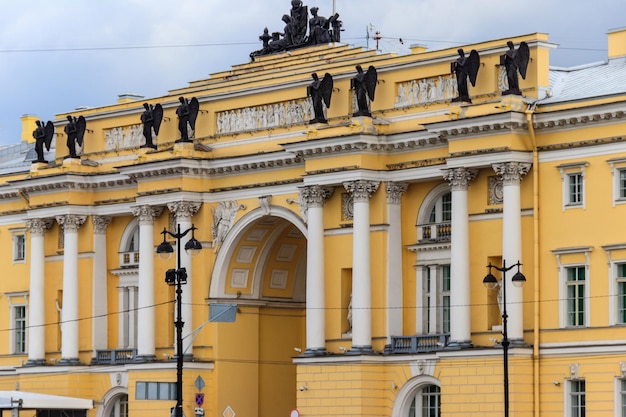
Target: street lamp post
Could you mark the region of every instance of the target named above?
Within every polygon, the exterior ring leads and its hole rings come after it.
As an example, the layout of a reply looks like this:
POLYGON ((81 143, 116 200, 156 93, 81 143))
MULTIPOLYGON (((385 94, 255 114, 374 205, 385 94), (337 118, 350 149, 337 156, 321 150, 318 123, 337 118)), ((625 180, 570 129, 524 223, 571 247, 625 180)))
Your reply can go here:
POLYGON ((499 285, 502 289, 502 339, 501 344, 503 348, 503 371, 504 375, 503 379, 504 385, 504 416, 509 417, 509 390, 508 367, 508 350, 510 343, 508 338, 507 321, 508 317, 506 307, 506 273, 517 266, 517 271, 512 278, 512 282, 516 287, 520 287, 525 283, 526 279, 524 275, 520 272, 521 263, 519 261, 515 264, 507 267, 504 259, 501 268, 488 263, 489 273, 484 277, 483 284, 489 289, 494 289, 499 285), (502 272, 502 279, 499 283, 495 277, 491 272, 492 268, 502 272))
POLYGON ((167 234, 177 240, 177 254, 176 269, 170 269, 166 271, 165 281, 168 285, 176 287, 176 307, 177 311, 175 323, 176 333, 176 347, 177 359, 176 404, 174 417, 183 417, 183 411, 182 407, 183 401, 183 349, 182 334, 184 323, 182 319, 182 285, 187 283, 187 273, 186 268, 181 267, 181 239, 190 232, 192 233, 191 237, 185 245, 185 251, 192 256, 198 254, 202 247, 201 243, 195 239, 194 232, 196 229, 194 225, 182 232, 178 223, 176 234, 164 228, 161 234, 163 234, 163 242, 157 247, 156 251, 159 256, 164 259, 169 259, 173 251, 172 245, 166 241, 167 234))

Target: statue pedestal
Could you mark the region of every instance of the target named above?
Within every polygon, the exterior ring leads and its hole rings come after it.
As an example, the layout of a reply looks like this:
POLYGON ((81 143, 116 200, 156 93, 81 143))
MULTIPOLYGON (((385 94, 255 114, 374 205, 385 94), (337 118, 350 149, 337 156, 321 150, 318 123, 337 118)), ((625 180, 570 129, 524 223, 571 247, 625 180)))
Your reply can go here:
POLYGON ((522 96, 514 95, 506 95, 501 98, 499 109, 504 110, 519 112, 524 112, 527 106, 522 96))
POLYGON ((186 157, 187 156, 193 156, 194 152, 194 143, 195 142, 192 141, 188 142, 178 142, 174 144, 173 154, 176 156, 186 157))
POLYGON ((40 162, 34 162, 31 164, 30 171, 31 175, 36 175, 40 169, 42 169, 48 167, 48 163, 40 162))

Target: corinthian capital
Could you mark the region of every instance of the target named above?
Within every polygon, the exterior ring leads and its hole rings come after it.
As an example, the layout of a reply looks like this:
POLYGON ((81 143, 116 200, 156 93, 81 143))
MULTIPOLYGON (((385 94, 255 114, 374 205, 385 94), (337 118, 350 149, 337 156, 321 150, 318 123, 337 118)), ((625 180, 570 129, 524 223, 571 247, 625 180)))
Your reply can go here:
POLYGON ((92 220, 94 228, 94 233, 97 234, 102 234, 106 233, 106 230, 108 226, 111 222, 112 221, 112 217, 108 216, 92 216, 92 220))
POLYGON ((26 226, 30 231, 32 236, 42 236, 45 232, 47 230, 51 227, 52 223, 52 219, 30 219, 26 221, 26 226))
POLYGON ((300 193, 300 199, 302 203, 306 208, 313 207, 322 207, 327 199, 333 194, 334 188, 330 187, 325 187, 317 185, 313 185, 311 186, 301 187, 299 191, 300 193))
POLYGON ((474 169, 460 168, 453 168, 451 169, 443 170, 443 175, 444 179, 450 183, 450 187, 452 191, 464 191, 468 189, 469 183, 475 179, 477 175, 478 171, 474 169))
POLYGON ((66 232, 77 232, 79 228, 86 220, 86 216, 82 215, 77 215, 69 214, 67 215, 57 216, 56 219, 57 223, 62 226, 63 230, 66 232))
POLYGON ((136 217, 138 217, 140 225, 142 224, 147 225, 151 225, 154 223, 154 219, 161 214, 163 209, 161 207, 157 207, 146 205, 139 206, 131 208, 132 214, 136 217))
POLYGON ((519 185, 521 181, 521 178, 529 172, 531 165, 530 163, 514 162, 507 162, 503 163, 493 164, 493 168, 496 173, 501 177, 504 185, 519 185))
POLYGON ((359 180, 343 183, 345 189, 349 192, 353 199, 353 202, 369 202, 370 199, 373 193, 376 192, 379 186, 380 182, 374 181, 359 180))
POLYGON ((402 194, 408 189, 408 184, 400 182, 386 182, 387 200, 388 204, 400 204, 402 194))
POLYGON ((193 215, 198 211, 201 205, 201 202, 183 201, 178 202, 167 203, 168 210, 175 215, 178 221, 185 220, 190 220, 193 215))

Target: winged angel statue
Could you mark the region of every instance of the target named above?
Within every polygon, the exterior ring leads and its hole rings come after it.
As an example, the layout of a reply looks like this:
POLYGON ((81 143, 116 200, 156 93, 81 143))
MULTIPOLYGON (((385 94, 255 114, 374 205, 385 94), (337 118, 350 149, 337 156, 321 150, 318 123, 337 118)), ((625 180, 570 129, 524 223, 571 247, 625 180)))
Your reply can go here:
POLYGON ((355 91, 358 109, 352 116, 371 116, 369 108, 369 102, 374 101, 376 85, 377 85, 377 72, 374 66, 370 66, 366 72, 364 72, 361 66, 357 65, 356 67, 357 73, 351 80, 351 86, 355 91))
POLYGON ((77 118, 71 115, 67 116, 68 123, 65 127, 64 130, 67 135, 67 145, 69 152, 68 158, 78 158, 76 149, 76 145, 82 148, 83 144, 84 135, 86 130, 86 119, 82 115, 77 118))
POLYGON ((500 63, 505 66, 508 84, 508 89, 502 92, 503 95, 511 94, 518 95, 522 94, 520 89, 517 75, 518 71, 522 78, 526 78, 527 69, 530 58, 529 48, 526 42, 521 42, 517 50, 515 50, 514 45, 512 41, 508 41, 506 45, 510 48, 506 53, 500 57, 500 63))
POLYGON ((33 132, 33 136, 36 140, 35 149, 37 155, 37 159, 32 162, 37 163, 48 163, 44 158, 44 145, 46 149, 49 152, 54 133, 54 128, 53 124, 50 120, 44 124, 44 122, 38 120, 36 121, 37 127, 33 132))
POLYGON ((312 99, 314 114, 314 118, 308 123, 327 123, 323 108, 323 104, 325 104, 326 108, 329 108, 333 89, 333 81, 332 76, 328 73, 326 73, 321 81, 316 72, 312 74, 313 82, 307 87, 307 93, 312 99))
POLYGON ((467 84, 468 78, 472 85, 475 86, 478 72, 480 65, 480 60, 478 52, 473 49, 467 57, 463 49, 458 49, 459 56, 456 61, 451 63, 451 70, 456 76, 458 91, 458 96, 451 101, 456 102, 466 102, 471 103, 471 99, 469 98, 468 83, 467 84))
POLYGON ((147 148, 147 147, 156 149, 156 145, 153 141, 153 137, 158 136, 160 127, 163 117, 163 109, 161 104, 151 105, 153 104, 144 103, 143 105, 145 109, 141 116, 141 121, 143 124, 143 134, 145 138, 145 145, 140 146, 147 148))
POLYGON ((199 109, 199 103, 196 97, 194 97, 189 100, 183 97, 179 97, 180 104, 176 111, 179 121, 179 130, 182 137, 175 142, 190 142, 190 136, 195 139, 195 127, 199 109), (188 129, 188 125, 191 131, 191 135, 188 129))

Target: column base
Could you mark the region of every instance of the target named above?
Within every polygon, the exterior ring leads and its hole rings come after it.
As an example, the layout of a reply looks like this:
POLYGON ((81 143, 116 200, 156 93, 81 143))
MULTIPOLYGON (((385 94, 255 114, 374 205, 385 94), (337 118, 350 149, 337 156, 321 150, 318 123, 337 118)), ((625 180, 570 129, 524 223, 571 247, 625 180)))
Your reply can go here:
POLYGON ((373 346, 351 346, 353 347, 349 350, 345 352, 345 355, 355 355, 353 356, 360 355, 371 355, 374 353, 372 347, 373 346))
POLYGON ((57 363, 60 365, 70 366, 74 366, 81 365, 81 364, 78 358, 61 358, 61 360, 57 363))
POLYGON ((156 356, 154 355, 138 355, 133 358, 133 362, 136 363, 142 363, 155 362, 156 360, 156 356))
POLYGON ((443 346, 443 350, 457 350, 468 349, 473 347, 473 345, 471 341, 450 341, 444 348, 443 346))
POLYGON ((26 364, 25 364, 22 366, 29 367, 42 366, 46 365, 45 359, 29 359, 26 364))
POLYGON ((323 356, 327 355, 327 352, 325 348, 307 348, 304 353, 303 353, 298 356, 303 357, 308 357, 323 356))
POLYGON ((517 348, 524 347, 522 348, 529 347, 529 345, 525 343, 523 339, 511 339, 513 340, 509 340, 509 348, 515 347, 517 348))

